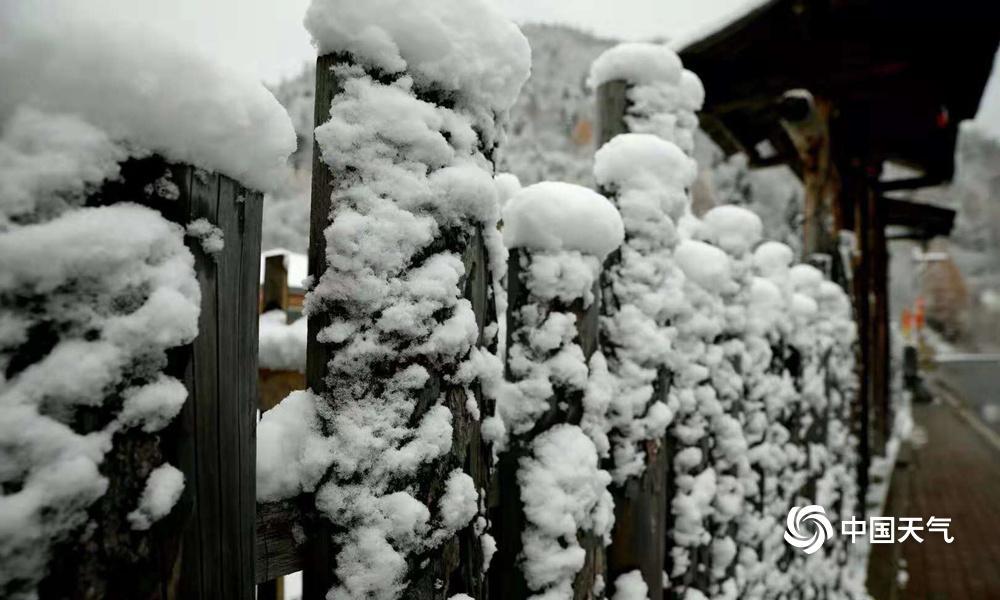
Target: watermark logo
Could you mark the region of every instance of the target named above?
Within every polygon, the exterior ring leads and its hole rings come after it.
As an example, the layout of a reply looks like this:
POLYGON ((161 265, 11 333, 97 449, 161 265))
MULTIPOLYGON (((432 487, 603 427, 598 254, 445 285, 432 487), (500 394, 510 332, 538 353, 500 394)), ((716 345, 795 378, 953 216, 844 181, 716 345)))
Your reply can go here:
POLYGON ((786 521, 787 525, 784 537, 787 543, 802 550, 807 554, 814 554, 833 534, 833 527, 825 512, 823 507, 816 505, 809 505, 802 507, 793 507, 788 514, 786 521))
MULTIPOLYGON (((952 518, 932 516, 925 520, 917 517, 872 516, 867 521, 854 518, 840 520, 840 535, 854 545, 858 540, 872 544, 892 544, 905 542, 909 540, 922 544, 927 534, 941 534, 941 539, 947 544, 953 543, 955 539, 950 532, 952 518)), ((815 554, 834 534, 834 529, 823 507, 816 505, 810 505, 801 507, 794 507, 789 511, 784 539, 789 545, 802 550, 807 554, 815 554)))

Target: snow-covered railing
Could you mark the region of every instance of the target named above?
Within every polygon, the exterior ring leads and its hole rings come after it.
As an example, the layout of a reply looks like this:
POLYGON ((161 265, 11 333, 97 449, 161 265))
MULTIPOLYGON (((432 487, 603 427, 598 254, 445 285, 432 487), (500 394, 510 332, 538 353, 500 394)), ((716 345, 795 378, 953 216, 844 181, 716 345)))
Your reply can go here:
MULTIPOLYGON (((838 543, 808 558, 782 542, 783 520, 792 506, 808 504, 826 505, 835 524, 858 508, 856 482, 857 442, 852 433, 850 408, 857 386, 854 364, 855 329, 847 295, 810 266, 791 266, 793 252, 782 244, 761 241, 761 220, 738 207, 717 207, 699 219, 692 215, 687 189, 694 179, 693 166, 683 155, 692 153, 697 111, 706 93, 695 75, 683 69, 675 54, 661 45, 623 44, 606 52, 594 64, 590 79, 598 99, 598 150, 595 171, 597 181, 622 212, 626 233, 622 253, 610 265, 612 308, 602 333, 611 376, 643 393, 645 411, 661 403, 669 421, 665 436, 652 433, 641 447, 647 455, 640 468, 613 487, 617 513, 631 506, 640 507, 639 515, 617 521, 609 549, 609 583, 637 568, 651 590, 663 586, 666 597, 770 597, 810 590, 816 595, 861 596, 864 571, 857 556, 838 543), (637 334, 616 335, 626 306, 648 342, 637 343, 637 334), (649 526, 666 531, 661 553, 648 541, 649 526), (664 485, 653 484, 665 475, 664 485)), ((615 472, 617 459, 607 465, 615 472)))

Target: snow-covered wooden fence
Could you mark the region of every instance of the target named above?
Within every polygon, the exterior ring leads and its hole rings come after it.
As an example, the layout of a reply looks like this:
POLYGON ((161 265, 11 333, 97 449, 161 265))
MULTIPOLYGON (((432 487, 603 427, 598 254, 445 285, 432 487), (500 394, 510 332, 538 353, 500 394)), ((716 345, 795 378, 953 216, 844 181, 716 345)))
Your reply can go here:
MULTIPOLYGON (((121 178, 107 182, 87 198, 84 207, 148 206, 169 221, 187 228, 186 244, 193 257, 201 301, 197 336, 190 344, 170 349, 162 375, 182 381, 188 397, 175 421, 157 435, 152 427, 119 430, 102 469, 111 482, 108 490, 90 509, 92 527, 84 537, 65 540, 54 548, 47 577, 40 582, 39 593, 46 598, 126 597, 131 598, 253 598, 255 495, 255 447, 257 336, 257 293, 261 231, 262 194, 248 190, 230 178, 187 165, 172 164, 156 156, 128 160, 120 165, 121 178), (165 461, 183 472, 184 492, 170 513, 151 527, 131 528, 124 516, 140 495, 151 472, 165 461)), ((17 356, 43 356, 60 337, 33 335, 18 349, 17 356)), ((105 406, 82 419, 88 427, 102 427, 109 415, 105 406)), ((163 392, 150 388, 148 403, 158 399, 163 392)), ((153 251, 150 261, 163 260, 153 251)))
MULTIPOLYGON (((851 436, 857 380, 853 371, 855 331, 846 294, 809 266, 790 267, 792 253, 780 244, 760 243, 759 223, 729 206, 715 209, 698 219, 674 207, 666 227, 685 229, 679 245, 675 233, 663 230, 644 240, 655 202, 636 202, 656 170, 643 175, 643 158, 661 153, 659 173, 683 173, 686 167, 663 148, 630 132, 654 135, 689 154, 693 148, 694 113, 705 94, 694 75, 683 71, 669 51, 649 45, 623 45, 598 58, 591 76, 596 87, 599 143, 596 171, 598 182, 609 197, 632 194, 627 206, 616 200, 626 222, 626 248, 640 238, 640 255, 654 256, 658 237, 667 262, 681 266, 685 282, 660 274, 661 295, 680 288, 703 322, 692 321, 686 309, 668 309, 670 365, 654 383, 654 395, 673 411, 666 437, 646 446, 666 458, 662 467, 647 459, 646 470, 615 491, 616 515, 637 506, 642 525, 632 528, 632 519, 618 519, 608 552, 610 581, 631 569, 640 570, 649 590, 658 589, 662 574, 665 597, 740 594, 769 597, 788 592, 857 595, 863 580, 856 555, 837 542, 824 569, 805 573, 802 557, 780 539, 781 521, 793 506, 814 503, 829 507, 834 524, 861 506, 856 477, 857 440, 851 436), (712 276, 712 262, 729 264, 722 287, 712 276), (663 554, 646 537, 661 524, 663 554), (773 311, 787 310, 788 323, 776 323, 773 311), (615 558, 624 555, 632 558, 616 571, 615 558), (664 477, 664 485, 639 484, 664 477), (647 564, 653 555, 662 562, 647 564)), ((670 214, 670 185, 691 186, 681 175, 660 183, 659 196, 670 214)), ((633 286, 649 276, 652 260, 642 269, 630 268, 633 286)), ((613 358, 615 348, 604 349, 613 358)))
MULTIPOLYGON (((492 166, 508 111, 529 72, 528 42, 487 2, 427 1, 341 12, 342 3, 315 2, 308 21, 322 53, 317 65, 306 385, 257 418, 258 305, 281 305, 286 291, 272 285, 259 297, 261 198, 230 178, 143 152, 134 157, 76 114, 104 119, 103 92, 132 85, 134 69, 98 87, 94 109, 68 103, 65 116, 19 113, 11 146, 30 159, 37 139, 51 139, 51 117, 79 135, 62 148, 89 173, 53 198, 34 189, 24 201, 0 205, 4 303, 20 311, 2 323, 14 341, 3 346, 4 390, 24 427, 7 433, 33 452, 3 484, 47 530, 18 529, 4 556, 25 555, 0 582, 12 595, 49 597, 238 598, 268 597, 276 578, 303 570, 305 598, 559 598, 755 597, 855 595, 845 574, 852 560, 843 542, 809 560, 781 542, 782 520, 792 506, 815 502, 827 506, 835 523, 855 508, 851 427, 853 332, 844 293, 809 266, 793 266, 789 248, 761 241, 761 221, 743 208, 718 207, 697 219, 689 209, 695 112, 705 91, 668 48, 647 43, 615 49, 595 71, 600 120, 594 190, 553 182, 529 186, 507 203, 502 231, 492 166), (49 262, 24 266, 7 257, 63 235, 73 238, 49 262), (95 165, 96 150, 71 145, 90 136, 115 161, 95 165), (435 46, 429 52, 413 24, 432 25, 435 46), (379 44, 357 43, 357 31, 376 31, 379 44), (73 262, 77 249, 96 264, 73 262)), ((174 92, 173 49, 127 99, 109 129, 142 148, 158 148, 259 182, 288 155, 273 98, 256 88, 219 139, 192 146, 204 126, 176 137, 177 107, 198 106, 209 123, 230 113, 202 89, 226 78, 215 71, 176 90, 183 101, 136 113, 153 81, 174 92), (245 123, 275 125, 259 145, 245 123)), ((275 260, 265 282, 285 280, 275 260)), ((121 50, 89 63, 115 65, 121 50)))

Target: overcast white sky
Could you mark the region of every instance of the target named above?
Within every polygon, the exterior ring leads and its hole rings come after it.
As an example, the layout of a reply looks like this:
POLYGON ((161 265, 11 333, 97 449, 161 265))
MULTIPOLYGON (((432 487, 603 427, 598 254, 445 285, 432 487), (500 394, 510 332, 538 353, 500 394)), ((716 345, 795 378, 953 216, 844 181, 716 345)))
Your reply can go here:
MULTIPOLYGON (((301 21, 310 0, 87 0, 92 4, 111 5, 119 17, 135 16, 143 22, 215 55, 222 62, 271 83, 296 73, 303 63, 314 59, 315 53, 301 21)), ((515 21, 567 23, 606 37, 622 39, 664 39, 687 38, 763 0, 493 0, 515 21)), ((1000 79, 996 68, 979 117, 993 124, 993 129, 1000 134, 1000 79)))
MULTIPOLYGON (((227 63, 270 82, 296 73, 303 62, 312 60, 315 54, 301 22, 309 0, 89 0, 114 7, 114 12, 141 15, 142 20, 213 53, 227 63)), ((756 4, 762 0, 493 0, 515 21, 568 23, 606 37, 630 39, 671 38, 690 34, 749 4, 756 4)))

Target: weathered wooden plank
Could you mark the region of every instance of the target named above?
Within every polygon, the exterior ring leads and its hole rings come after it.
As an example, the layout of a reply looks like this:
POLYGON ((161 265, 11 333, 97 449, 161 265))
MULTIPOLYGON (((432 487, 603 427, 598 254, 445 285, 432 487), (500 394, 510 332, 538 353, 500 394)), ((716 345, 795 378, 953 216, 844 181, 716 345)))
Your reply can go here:
MULTIPOLYGON (((667 556, 665 551, 668 532, 666 528, 668 505, 668 499, 666 495, 667 480, 671 473, 667 449, 660 439, 646 443, 647 464, 644 473, 640 476, 630 478, 623 486, 617 486, 613 491, 615 503, 615 522, 612 534, 612 543, 607 549, 607 563, 609 583, 621 575, 637 569, 641 571, 645 582, 661 582, 667 556)), ((650 587, 650 598, 660 588, 650 587)))
MULTIPOLYGON (((326 248, 325 231, 328 226, 332 205, 333 181, 332 174, 326 164, 322 162, 322 152, 314 137, 310 221, 310 235, 308 253, 308 271, 312 281, 317 282, 326 268, 326 248)), ((331 528, 324 522, 320 522, 311 532, 312 542, 308 559, 303 565, 303 600, 324 600, 327 592, 333 585, 334 555, 330 538, 331 528)), ((309 316, 308 329, 306 378, 307 387, 320 395, 326 389, 325 374, 329 357, 327 346, 316 341, 316 334, 328 324, 329 315, 325 312, 309 316)), ((327 121, 332 100, 338 90, 338 84, 330 68, 338 62, 333 55, 324 55, 317 58, 314 115, 314 121, 317 126, 327 121)))
MULTIPOLYGON (((179 591, 183 598, 202 598, 222 595, 222 589, 219 569, 222 550, 216 530, 221 520, 221 503, 219 484, 219 465, 215 450, 218 427, 218 386, 216 380, 218 369, 218 332, 216 321, 219 309, 217 295, 218 277, 216 260, 204 251, 196 240, 191 240, 190 248, 195 257, 198 280, 202 293, 201 313, 199 319, 199 334, 193 343, 191 380, 185 382, 189 390, 188 400, 185 404, 184 412, 190 411, 193 426, 192 439, 180 442, 193 447, 195 481, 184 490, 191 493, 194 505, 192 521, 185 530, 184 550, 197 546, 199 550, 198 564, 194 565, 186 558, 179 591)), ((218 211, 218 177, 201 170, 193 170, 188 222, 202 218, 216 224, 218 211)))
POLYGON ((287 310, 289 299, 288 284, 287 279, 288 275, 285 260, 285 256, 281 255, 268 256, 265 260, 263 284, 261 290, 261 312, 266 312, 272 310, 287 310))
POLYGON ((219 533, 220 560, 218 567, 221 587, 224 597, 245 598, 239 583, 240 561, 244 554, 239 533, 240 522, 242 470, 241 466, 239 421, 241 416, 240 399, 236 397, 239 390, 240 370, 250 367, 238 363, 240 340, 240 300, 238 291, 241 252, 240 227, 233 200, 234 184, 229 180, 219 178, 219 205, 217 215, 217 225, 221 230, 226 243, 222 251, 213 256, 217 262, 217 284, 220 291, 217 295, 218 314, 215 325, 217 329, 217 413, 215 426, 217 434, 215 458, 218 462, 219 533), (234 501, 227 503, 224 498, 231 494, 234 501))
POLYGON ((251 192, 237 185, 230 203, 234 203, 241 231, 240 268, 236 289, 239 295, 239 314, 236 368, 238 383, 235 395, 235 402, 239 465, 240 484, 238 490, 239 542, 239 577, 241 597, 253 599, 256 507, 256 416, 260 400, 258 386, 258 305, 259 263, 262 239, 263 197, 260 192, 251 192))
POLYGON ((258 504, 257 509, 255 568, 255 581, 259 584, 302 570, 305 564, 308 547, 306 540, 306 532, 300 509, 293 502, 258 504))
POLYGON ((258 368, 258 383, 259 407, 261 411, 267 411, 274 407, 292 391, 306 389, 304 373, 297 371, 274 370, 263 368, 258 368))
POLYGON ((624 80, 608 81, 597 88, 596 95, 597 106, 596 115, 596 145, 598 149, 617 135, 629 132, 624 119, 628 106, 628 100, 627 96, 628 84, 624 80))
POLYGON ((252 600, 254 592, 253 566, 255 509, 255 419, 257 400, 256 366, 258 289, 261 218, 261 195, 248 193, 232 179, 192 169, 188 221, 205 218, 222 230, 225 245, 221 253, 207 254, 197 239, 190 239, 189 246, 195 256, 202 299, 199 334, 192 346, 192 357, 187 377, 189 397, 180 419, 190 437, 177 441, 188 481, 185 494, 189 494, 194 508, 184 533, 182 574, 177 596, 185 598, 221 597, 252 600))

